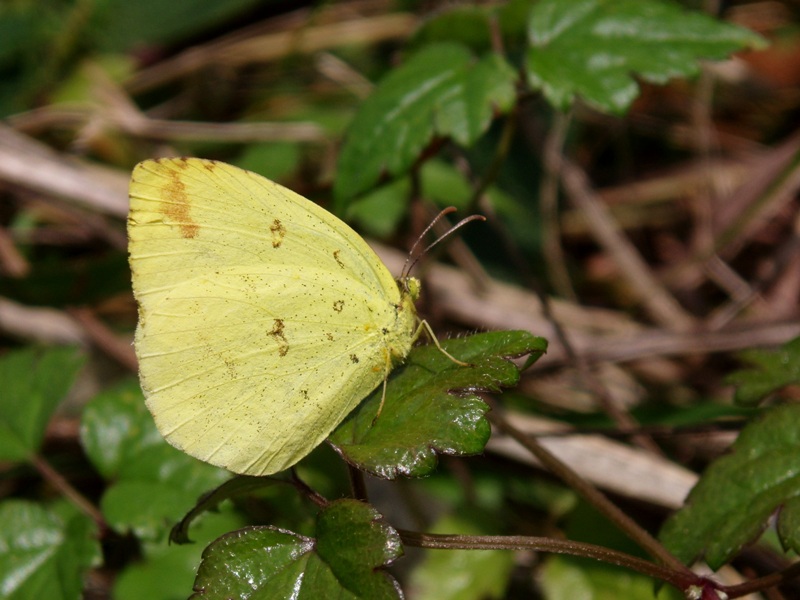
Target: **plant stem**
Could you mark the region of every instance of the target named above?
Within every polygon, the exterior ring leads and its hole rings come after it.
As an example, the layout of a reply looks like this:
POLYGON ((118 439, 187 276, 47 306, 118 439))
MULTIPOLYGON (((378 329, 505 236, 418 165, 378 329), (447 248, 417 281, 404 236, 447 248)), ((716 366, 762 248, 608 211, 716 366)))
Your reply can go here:
POLYGON ((588 543, 534 536, 486 536, 433 534, 402 530, 398 530, 404 544, 425 548, 438 549, 499 550, 531 550, 589 558, 627 568, 668 583, 683 591, 701 578, 690 571, 689 574, 614 550, 588 543))
POLYGON ((561 157, 571 118, 571 112, 567 114, 557 112, 554 116, 552 126, 546 136, 544 148, 544 170, 539 188, 540 202, 543 225, 541 230, 542 240, 542 249, 545 256, 545 266, 552 285, 558 294, 572 301, 577 301, 577 295, 572 285, 566 265, 566 259, 562 244, 558 209, 559 183, 561 157))
POLYGON ((651 556, 678 572, 683 573, 686 577, 697 578, 695 574, 670 553, 651 535, 625 514, 602 493, 582 478, 569 467, 539 444, 535 439, 518 430, 505 420, 495 408, 486 415, 496 427, 509 435, 539 459, 541 463, 580 495, 651 556))
POLYGON ((102 537, 109 528, 100 510, 76 489, 42 457, 34 454, 30 458, 33 465, 45 479, 50 483, 62 494, 67 498, 82 512, 91 518, 96 524, 102 537))
POLYGON ((518 105, 515 105, 506 117, 497 147, 491 162, 483 174, 478 184, 472 193, 468 206, 467 213, 472 213, 479 210, 480 201, 484 193, 496 179, 505 160, 510 150, 511 143, 517 128, 519 110, 518 105))
POLYGON ((348 463, 347 465, 351 488, 352 497, 367 504, 369 501, 364 474, 362 471, 353 466, 348 463))
POLYGON ((784 570, 740 584, 729 586, 720 586, 720 590, 724 592, 729 598, 737 598, 773 587, 800 576, 800 563, 795 563, 784 570))

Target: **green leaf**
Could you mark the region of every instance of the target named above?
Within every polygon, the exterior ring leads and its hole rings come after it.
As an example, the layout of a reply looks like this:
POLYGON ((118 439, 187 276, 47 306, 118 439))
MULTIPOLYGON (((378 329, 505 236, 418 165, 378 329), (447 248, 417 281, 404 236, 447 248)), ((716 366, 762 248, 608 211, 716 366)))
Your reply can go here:
POLYGON ((238 167, 258 173, 275 181, 280 181, 298 169, 302 158, 300 144, 292 142, 261 142, 247 145, 234 162, 238 167))
POLYGON ((50 600, 76 600, 82 597, 84 573, 87 569, 100 563, 101 555, 96 528, 92 520, 65 503, 50 510, 38 504, 17 500, 10 500, 0 504, 0 594, 4 600, 26 600, 34 598, 46 598, 50 600))
POLYGON ((385 573, 375 573, 375 569, 386 565, 403 555, 403 550, 400 538, 396 531, 382 521, 382 516, 372 507, 356 500, 341 500, 331 504, 319 514, 317 521, 317 553, 320 559, 325 562, 341 585, 358 597, 369 598, 393 598, 400 595, 397 583, 385 573))
POLYGON ((159 434, 145 405, 140 389, 135 381, 130 381, 97 396, 85 409, 81 426, 81 438, 85 451, 99 472, 107 478, 116 480, 106 491, 101 501, 101 508, 110 525, 119 531, 132 530, 143 539, 159 539, 164 537, 168 528, 193 506, 200 495, 230 477, 230 473, 203 463, 168 445, 159 434))
MULTIPOLYGON (((509 551, 495 550, 445 550, 427 549, 423 559, 412 573, 410 584, 415 600, 491 600, 503 597, 514 565, 514 553, 509 551)), ((438 521, 431 531, 437 533, 472 535, 487 534, 491 532, 477 526, 474 518, 448 516, 438 521)))
POLYGON ((134 73, 137 66, 134 57, 115 54, 111 54, 92 57, 91 61, 63 76, 49 94, 49 101, 52 105, 65 104, 71 108, 79 104, 90 104, 95 101, 96 95, 95 79, 100 71, 109 82, 121 84, 134 73))
POLYGON ((80 435, 83 448, 96 469, 107 479, 118 478, 127 465, 131 465, 139 455, 149 448, 161 448, 166 444, 155 427, 146 409, 138 381, 131 379, 115 387, 108 389, 94 398, 87 406, 82 415, 80 435))
POLYGON ((52 41, 63 28, 64 21, 69 18, 69 7, 62 3, 50 1, 41 2, 0 2, 0 118, 31 108, 30 102, 49 71, 46 58, 53 45, 52 41))
POLYGON ((573 600, 577 598, 590 598, 594 600, 680 600, 686 597, 675 588, 664 586, 655 595, 653 579, 626 569, 604 563, 567 556, 549 556, 541 573, 541 583, 547 600, 573 600))
POLYGON ((192 522, 202 514, 217 509, 220 503, 225 500, 252 493, 267 487, 285 483, 275 478, 269 477, 236 476, 220 485, 215 489, 203 495, 196 504, 172 529, 170 533, 170 542, 178 544, 185 544, 190 542, 188 531, 192 522))
POLYGON ((472 365, 465 368, 454 363, 433 345, 423 346, 413 349, 404 366, 393 374, 380 415, 376 417, 381 401, 382 391, 380 387, 336 429, 329 439, 348 462, 376 476, 391 479, 400 475, 423 476, 435 469, 438 454, 475 454, 482 451, 490 435, 489 423, 483 418, 489 407, 473 392, 479 390, 494 391, 517 384, 520 370, 505 357, 542 354, 546 348, 546 341, 527 332, 504 331, 487 333, 442 342, 442 346, 455 357, 472 365))
POLYGON ((480 54, 490 50, 495 42, 495 37, 499 34, 504 52, 513 56, 524 43, 527 18, 533 3, 529 0, 509 0, 483 6, 462 6, 444 7, 436 12, 420 26, 409 41, 407 45, 415 49, 426 45, 445 42, 455 42, 468 47, 474 52, 480 54))
MULTIPOLYGON (((396 231, 398 225, 406 215, 408 199, 412 188, 411 177, 403 177, 379 186, 350 203, 347 212, 347 222, 369 235, 380 238, 386 238, 396 231)), ((466 209, 472 197, 473 191, 470 183, 463 173, 449 163, 437 158, 433 158, 422 165, 419 171, 419 180, 422 196, 441 208, 453 206, 459 209, 466 209)), ((496 214, 507 219, 516 226, 525 230, 526 235, 535 223, 525 215, 517 201, 508 196, 495 186, 489 186, 485 191, 496 214)))
MULTIPOLYGON (((463 173, 452 165, 441 160, 435 158, 426 162, 420 169, 420 186, 422 190, 423 197, 441 207, 452 206, 462 210, 468 206, 473 194, 472 186, 463 173)), ((494 198, 491 206, 495 207, 494 198)))
POLYGON ((409 170, 435 136, 454 138, 461 145, 470 145, 488 128, 495 111, 506 111, 514 101, 514 71, 501 55, 490 53, 477 60, 465 47, 455 44, 437 44, 425 48, 382 80, 373 94, 362 106, 349 129, 340 157, 334 190, 337 212, 343 214, 346 200, 365 192, 376 183, 384 170, 396 177, 409 170))
POLYGON ((763 46, 764 40, 754 33, 735 26, 719 22, 703 14, 684 11, 678 4, 649 0, 542 0, 535 4, 530 14, 528 33, 530 44, 526 64, 530 85, 541 90, 552 105, 563 110, 572 105, 578 95, 599 109, 614 113, 624 113, 640 91, 634 75, 655 83, 664 83, 671 78, 696 74, 699 69, 698 59, 722 59, 742 48, 763 46))
POLYGON ((219 28, 224 21, 234 18, 259 4, 259 0, 228 0, 224 2, 208 2, 204 0, 183 0, 179 2, 163 2, 163 0, 141 0, 137 2, 103 2, 98 5, 100 15, 95 19, 97 27, 94 32, 97 38, 96 43, 106 50, 126 51, 135 46, 142 47, 146 44, 169 44, 189 37, 211 28, 219 28))
POLYGON ((188 598, 191 592, 204 547, 222 535, 247 525, 242 516, 229 505, 225 505, 217 512, 204 514, 195 525, 192 532, 196 543, 179 546, 166 544, 162 541, 142 543, 143 559, 127 566, 115 580, 112 597, 116 600, 171 600, 188 598))
POLYGON ((427 20, 415 33, 409 44, 418 47, 435 43, 448 42, 455 42, 470 48, 474 52, 485 52, 491 49, 492 35, 490 19, 491 13, 487 8, 479 6, 459 6, 444 11, 427 20))
POLYGON ((800 530, 796 527, 800 514, 800 418, 800 405, 795 404, 778 407, 766 412, 743 430, 732 447, 732 452, 711 464, 689 495, 686 505, 666 522, 660 536, 661 540, 678 558, 687 563, 702 555, 714 570, 733 558, 744 545, 754 540, 762 531, 773 513, 778 509, 778 533, 785 548, 800 552, 800 530))
POLYGON ((395 232, 407 212, 407 204, 411 188, 410 178, 406 177, 389 182, 374 189, 349 204, 347 212, 347 222, 365 234, 379 238, 385 239, 395 232))
MULTIPOLYGON (((674 588, 664 586, 657 596, 653 588, 658 583, 649 577, 618 566, 595 560, 573 556, 548 556, 541 574, 541 581, 547 600, 571 600, 575 598, 590 598, 594 600, 653 600, 681 599, 685 596, 674 588)), ((575 507, 562 521, 563 525, 562 532, 567 539, 593 544, 635 556, 645 557, 640 547, 616 526, 585 501, 578 501, 575 507)))
MULTIPOLYGON (((32 3, 28 6, 13 7, 7 4, 0 6, 0 68, 6 68, 15 64, 20 65, 25 54, 32 55, 36 50, 36 43, 42 40, 40 32, 43 28, 41 15, 37 13, 37 7, 32 3)), ((51 5, 50 10, 56 9, 51 5)))
MULTIPOLYGON (((622 598, 635 600, 676 599, 685 599, 684 593, 672 587, 662 588, 662 582, 626 568, 600 561, 576 556, 549 557, 543 575, 544 586, 548 593, 547 598, 566 600, 575 597, 586 597, 594 599, 611 600, 622 598), (552 573, 549 568, 556 565, 552 573), (551 565, 550 559, 556 561, 551 565), (662 589, 656 594, 658 587, 662 589)), ((589 503, 579 500, 574 510, 566 516, 563 532, 566 539, 587 543, 646 559, 646 553, 616 525, 601 514, 589 503)))
POLYGON ((381 521, 381 516, 372 507, 354 500, 341 500, 332 503, 318 514, 315 539, 271 527, 251 527, 227 534, 211 544, 204 553, 195 584, 196 593, 192 598, 207 600, 256 597, 263 598, 293 598, 297 600, 324 598, 377 600, 402 598, 397 582, 380 569, 403 554, 398 534, 381 521))
POLYGON ((750 406, 758 404, 762 399, 783 387, 792 384, 800 383, 800 337, 785 343, 779 350, 751 350, 740 353, 741 359, 754 365, 753 369, 743 369, 728 376, 725 381, 736 386, 734 400, 739 404, 750 406))
POLYGON ((42 349, 30 348, 23 350, 11 352, 0 358, 0 386, 3 390, 0 405, 0 460, 13 461, 25 460, 38 451, 43 439, 45 429, 53 413, 69 391, 84 361, 83 357, 73 348, 60 348, 42 349))

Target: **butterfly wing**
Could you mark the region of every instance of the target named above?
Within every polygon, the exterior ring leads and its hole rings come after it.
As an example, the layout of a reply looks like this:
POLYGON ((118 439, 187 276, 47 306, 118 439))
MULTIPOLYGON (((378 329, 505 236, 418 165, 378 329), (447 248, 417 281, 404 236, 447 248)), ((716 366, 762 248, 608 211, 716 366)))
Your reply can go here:
POLYGON ((404 357, 410 349, 415 321, 414 305, 400 290, 383 263, 351 228, 310 201, 258 175, 222 163, 197 159, 163 159, 139 164, 131 177, 129 231, 134 293, 141 309, 135 344, 144 394, 160 431, 170 443, 196 457, 239 473, 262 475, 284 470, 311 451, 384 378, 393 357, 404 357))

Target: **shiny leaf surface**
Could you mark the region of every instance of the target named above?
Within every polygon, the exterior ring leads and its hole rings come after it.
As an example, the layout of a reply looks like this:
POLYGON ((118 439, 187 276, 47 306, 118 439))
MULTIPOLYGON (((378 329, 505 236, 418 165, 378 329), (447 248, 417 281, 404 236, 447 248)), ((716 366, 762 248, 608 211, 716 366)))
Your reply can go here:
POLYGON ((30 502, 18 500, 9 500, 0 505, 0 597, 6 600, 27 600, 35 598, 46 598, 50 600, 75 600, 81 597, 83 588, 83 574, 91 566, 99 564, 101 555, 96 528, 93 522, 70 505, 64 504, 51 508, 30 502))
POLYGON ((337 598, 344 600, 389 600, 403 597, 395 580, 379 569, 403 554, 398 534, 381 521, 380 515, 371 507, 355 500, 342 500, 331 503, 318 514, 315 538, 307 537, 273 527, 251 527, 227 534, 214 542, 205 551, 195 584, 195 599, 220 600, 231 598, 292 598, 298 600, 337 598))
POLYGON ((519 377, 519 369, 505 357, 538 356, 546 350, 546 341, 526 332, 507 331, 480 334, 465 338, 443 341, 442 346, 455 357, 472 365, 464 368, 453 362, 432 344, 413 349, 405 364, 391 379, 384 405, 378 417, 382 389, 378 389, 338 427, 329 439, 347 461, 376 476, 391 479, 399 475, 424 476, 435 468, 438 454, 462 455, 479 453, 483 450, 491 431, 484 416, 489 407, 473 392, 480 391, 495 391, 515 385, 519 377))

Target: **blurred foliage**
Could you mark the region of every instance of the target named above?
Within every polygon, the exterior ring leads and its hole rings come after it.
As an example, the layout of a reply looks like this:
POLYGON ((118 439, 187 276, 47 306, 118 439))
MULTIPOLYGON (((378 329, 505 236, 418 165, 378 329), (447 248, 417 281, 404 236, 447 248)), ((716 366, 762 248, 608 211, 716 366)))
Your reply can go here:
MULTIPOLYGON (((55 151, 58 165, 107 166, 121 180, 137 161, 161 153, 218 158, 271 177, 335 211, 364 233, 396 243, 415 238, 437 207, 489 215, 490 223, 458 233, 484 271, 445 308, 423 294, 421 310, 440 328, 478 330, 499 319, 525 319, 535 295, 485 308, 480 298, 507 300, 534 286, 573 302, 555 307, 583 354, 616 364, 615 380, 599 365, 594 376, 669 459, 703 473, 686 506, 667 521, 660 537, 682 561, 703 557, 715 568, 737 561, 747 573, 769 574, 763 564, 789 565, 797 548, 797 363, 796 177, 800 28, 794 3, 728 2, 722 19, 697 12, 699 3, 646 0, 523 0, 477 5, 381 1, 297 4, 265 0, 202 1, 14 0, 0 3, 0 115, 5 125, 55 151), (693 321, 689 332, 653 321, 589 215, 577 208, 552 157, 553 152, 581 168, 613 221, 659 282, 693 321), (727 455, 725 436, 750 420, 727 455), (554 265, 569 277, 571 289, 558 285, 554 265), (516 285, 494 293, 490 278, 516 285), (620 352, 620 335, 640 343, 620 352), (781 348, 741 351, 756 342, 781 348)), ((169 447, 156 431, 126 357, 137 315, 130 291, 122 214, 11 176, 1 167, 20 157, 36 171, 46 156, 23 153, 0 128, 0 452, 4 461, 0 510, 0 598, 186 598, 195 584, 220 597, 253 582, 318 597, 335 590, 340 598, 398 597, 397 586, 414 598, 675 598, 676 591, 632 570, 580 557, 491 550, 418 550, 401 542, 408 529, 465 535, 528 535, 584 541, 640 557, 643 553, 564 484, 498 452, 466 458, 435 454, 481 451, 488 435, 484 402, 464 394, 462 405, 474 402, 471 426, 455 431, 438 394, 457 386, 476 391, 454 374, 424 379, 438 402, 404 414, 408 422, 377 421, 418 455, 426 455, 424 479, 368 480, 369 503, 344 498, 318 507, 310 488, 331 501, 353 495, 353 463, 375 473, 386 465, 350 456, 374 448, 347 449, 360 413, 295 469, 255 487, 169 447), (179 533, 195 544, 167 545, 172 526, 187 513, 179 533), (53 339, 83 346, 46 349, 53 339)), ((526 378, 493 412, 509 408, 628 441, 629 428, 604 409, 592 386, 551 340, 551 368, 526 378)), ((632 515, 654 531, 664 520, 663 510, 621 500, 632 515)), ((361 407, 361 427, 372 422, 377 396, 361 407)), ((509 373, 480 387, 513 384, 516 368, 509 373)), ((432 367, 413 359, 405 373, 432 367)), ((468 346, 494 337, 447 341, 468 346)), ((784 597, 800 595, 789 583, 784 597)))

